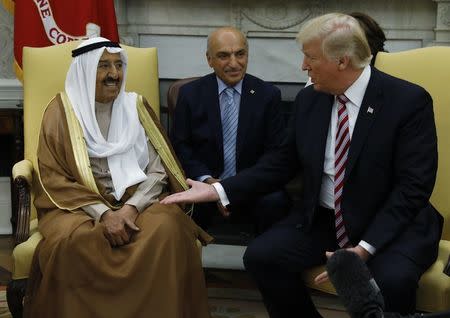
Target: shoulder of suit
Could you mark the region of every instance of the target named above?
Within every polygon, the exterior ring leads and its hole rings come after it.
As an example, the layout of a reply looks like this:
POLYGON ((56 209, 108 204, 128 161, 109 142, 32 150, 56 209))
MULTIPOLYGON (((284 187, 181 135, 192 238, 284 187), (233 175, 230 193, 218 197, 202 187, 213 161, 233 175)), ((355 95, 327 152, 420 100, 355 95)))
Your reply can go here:
POLYGON ((203 76, 186 83, 180 87, 180 93, 185 92, 198 90, 202 88, 206 85, 214 85, 214 81, 216 81, 216 78, 214 73, 210 73, 210 74, 203 76))
POLYGON ((275 91, 279 91, 279 90, 276 86, 269 82, 263 80, 257 77, 247 73, 244 78, 244 82, 246 81, 247 83, 245 84, 249 85, 253 85, 262 87, 264 90, 271 91, 269 90, 275 91))
POLYGON ((383 72, 375 68, 372 68, 372 75, 378 82, 382 90, 387 93, 391 93, 398 94, 399 91, 420 92, 427 91, 419 85, 383 72))
POLYGON ((324 94, 327 95, 329 95, 322 92, 319 92, 315 90, 313 85, 309 85, 309 86, 302 88, 297 94, 296 99, 305 98, 312 98, 316 96, 324 94))

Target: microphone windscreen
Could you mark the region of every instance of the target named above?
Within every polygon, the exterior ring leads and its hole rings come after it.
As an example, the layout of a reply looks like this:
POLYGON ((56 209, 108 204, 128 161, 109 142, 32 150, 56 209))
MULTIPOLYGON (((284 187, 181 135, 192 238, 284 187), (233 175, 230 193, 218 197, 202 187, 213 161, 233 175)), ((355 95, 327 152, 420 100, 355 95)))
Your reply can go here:
POLYGON ((373 317, 377 317, 376 312, 381 313, 381 318, 384 307, 384 301, 380 290, 363 260, 355 253, 342 249, 335 252, 329 259, 326 265, 328 275, 346 309, 352 318, 373 317))

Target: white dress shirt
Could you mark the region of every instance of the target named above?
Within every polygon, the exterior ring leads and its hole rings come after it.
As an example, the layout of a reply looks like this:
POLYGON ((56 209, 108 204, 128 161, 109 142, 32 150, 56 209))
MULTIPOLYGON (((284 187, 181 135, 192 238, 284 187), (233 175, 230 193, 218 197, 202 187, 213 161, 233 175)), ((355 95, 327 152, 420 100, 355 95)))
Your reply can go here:
MULTIPOLYGON (((226 105, 226 101, 224 97, 224 94, 222 94, 228 86, 218 77, 216 76, 217 81, 218 85, 218 89, 219 103, 221 115, 221 119, 223 122, 223 118, 224 108, 226 105)), ((241 96, 242 88, 242 84, 243 80, 241 80, 233 87, 237 94, 234 94, 234 102, 237 108, 237 111, 239 115, 239 113, 241 96)), ((203 175, 198 177, 197 176, 197 181, 203 182, 207 179, 213 177, 210 175, 203 175)))

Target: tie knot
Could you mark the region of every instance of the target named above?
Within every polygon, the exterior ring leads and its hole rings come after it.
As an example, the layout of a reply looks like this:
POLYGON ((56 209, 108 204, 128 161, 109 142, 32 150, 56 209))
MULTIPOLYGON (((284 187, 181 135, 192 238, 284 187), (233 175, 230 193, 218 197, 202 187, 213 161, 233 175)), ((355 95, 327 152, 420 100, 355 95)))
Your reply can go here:
POLYGON ((224 91, 227 97, 232 98, 234 97, 234 91, 235 91, 233 87, 227 87, 224 91))
POLYGON ((341 104, 345 106, 345 105, 349 100, 343 93, 342 95, 338 95, 337 98, 338 102, 341 104))

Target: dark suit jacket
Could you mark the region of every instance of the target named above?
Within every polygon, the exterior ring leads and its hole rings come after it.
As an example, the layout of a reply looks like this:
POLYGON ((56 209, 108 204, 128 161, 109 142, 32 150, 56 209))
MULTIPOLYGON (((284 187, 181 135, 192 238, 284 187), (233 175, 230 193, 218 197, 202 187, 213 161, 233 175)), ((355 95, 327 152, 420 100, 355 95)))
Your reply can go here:
MULTIPOLYGON (((372 68, 371 77, 357 119, 350 146, 344 181, 342 208, 348 234, 353 246, 364 240, 380 251, 386 247, 402 253, 425 267, 430 266, 437 256, 437 245, 441 235, 442 218, 430 204, 429 199, 434 186, 437 168, 437 141, 431 97, 422 87, 393 77, 372 68)), ((317 92, 311 86, 300 91, 295 102, 295 111, 282 150, 267 156, 263 162, 235 177, 224 180, 222 184, 232 204, 248 198, 251 194, 271 191, 287 181, 297 170, 302 169, 303 189, 301 204, 297 207, 299 223, 310 229, 318 203, 322 178, 325 148, 334 97, 328 94, 317 92)))
MULTIPOLYGON (((185 171, 187 176, 191 178, 196 178, 203 175, 210 175, 218 179, 223 170, 223 140, 218 91, 218 86, 215 74, 213 73, 192 82, 183 85, 180 89, 174 116, 171 137, 172 144, 185 171)), ((255 77, 248 74, 243 79, 237 135, 236 170, 239 171, 254 165, 262 155, 272 149, 280 146, 284 136, 284 126, 279 106, 281 93, 278 88, 255 77)))

